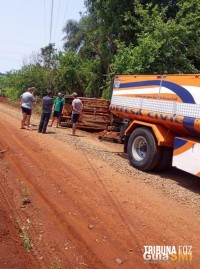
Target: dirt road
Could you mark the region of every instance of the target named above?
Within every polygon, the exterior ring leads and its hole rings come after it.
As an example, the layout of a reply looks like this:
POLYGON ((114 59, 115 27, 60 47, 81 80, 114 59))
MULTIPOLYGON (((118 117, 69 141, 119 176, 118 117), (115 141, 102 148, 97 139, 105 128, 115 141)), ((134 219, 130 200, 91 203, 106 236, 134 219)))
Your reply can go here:
POLYGON ((95 135, 78 130, 77 137, 70 136, 71 129, 63 128, 49 128, 47 134, 41 134, 37 133, 38 118, 33 115, 32 120, 34 127, 33 131, 19 129, 21 113, 19 109, 9 107, 5 104, 0 103, 0 230, 0 269, 42 268, 47 269, 53 268, 72 269, 111 269, 120 268, 124 269, 163 268, 198 268, 200 263, 199 234, 200 217, 199 212, 200 198, 199 200, 200 184, 199 180, 191 176, 173 169, 164 174, 156 175, 139 172, 130 166, 124 154, 122 145, 99 141, 95 135), (192 262, 156 262, 150 261, 145 263, 143 256, 144 246, 192 246, 192 262))

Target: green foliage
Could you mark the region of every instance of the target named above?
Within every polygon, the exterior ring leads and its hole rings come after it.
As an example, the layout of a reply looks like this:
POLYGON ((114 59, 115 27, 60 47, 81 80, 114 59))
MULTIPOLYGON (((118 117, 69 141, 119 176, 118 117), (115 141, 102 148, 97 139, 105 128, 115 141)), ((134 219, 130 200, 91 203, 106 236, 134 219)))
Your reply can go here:
POLYGON ((11 88, 5 88, 5 96, 8 97, 13 101, 18 99, 19 95, 20 95, 18 91, 15 90, 17 89, 11 88))
POLYGON ((57 71, 56 81, 59 89, 63 92, 67 94, 69 94, 75 91, 79 92, 79 88, 81 87, 82 81, 80 76, 79 75, 79 70, 80 60, 81 60, 75 53, 71 52, 67 52, 59 55, 59 63, 57 71))
MULTIPOLYGON (((126 74, 137 73, 137 74, 160 73, 193 73, 198 72, 198 70, 191 60, 191 51, 195 41, 199 41, 199 32, 193 23, 189 23, 191 18, 194 18, 195 23, 199 15, 195 13, 192 17, 190 11, 189 19, 185 17, 183 20, 179 20, 180 14, 184 12, 183 10, 188 10, 188 6, 184 4, 179 12, 177 12, 177 18, 166 21, 168 8, 164 8, 160 13, 159 7, 157 5, 152 8, 151 5, 145 8, 142 5, 138 4, 135 9, 138 15, 143 20, 138 22, 138 29, 140 29, 140 34, 138 34, 137 45, 131 44, 127 47, 124 42, 117 42, 118 47, 118 51, 111 66, 113 73, 126 74), (189 25, 187 28, 186 24, 186 20, 189 25)), ((182 19, 183 14, 181 16, 182 19)))
POLYGON ((5 96, 5 92, 6 78, 5 76, 0 76, 0 96, 5 96))
POLYGON ((99 90, 101 73, 99 71, 100 68, 98 59, 93 60, 87 59, 83 60, 79 55, 71 51, 68 51, 59 55, 59 65, 57 69, 56 82, 58 87, 60 91, 66 94, 70 94, 74 91, 78 92, 81 97, 82 95, 90 97, 101 97, 101 90, 99 90))
POLYGON ((48 88, 52 90, 54 94, 61 92, 68 94, 74 91, 78 92, 80 96, 97 97, 103 97, 107 99, 111 97, 113 78, 116 74, 188 73, 193 73, 200 72, 200 55, 199 51, 200 39, 200 0, 167 0, 163 1, 157 0, 152 1, 146 0, 85 0, 85 5, 87 9, 87 13, 77 22, 72 20, 67 21, 63 30, 64 36, 63 40, 65 50, 56 52, 52 43, 41 49, 41 52, 36 62, 24 66, 18 71, 12 71, 7 74, 5 78, 0 78, 0 88, 7 89, 8 94, 14 98, 19 95, 29 87, 34 86, 38 89, 38 95, 42 95, 48 88))
POLYGON ((54 43, 50 43, 49 45, 43 48, 41 48, 41 60, 40 60, 42 63, 44 67, 49 68, 54 68, 56 64, 55 56, 55 52, 56 50, 54 48, 55 44, 54 43))
POLYGON ((20 236, 21 234, 23 244, 26 249, 27 252, 30 252, 31 248, 32 248, 29 236, 28 237, 27 229, 26 227, 22 227, 19 231, 20 231, 20 236))
POLYGON ((64 46, 65 49, 72 50, 77 50, 81 44, 82 40, 82 34, 83 36, 81 27, 82 29, 81 23, 74 20, 68 20, 65 25, 63 29, 63 32, 66 34, 64 38, 62 39, 65 41, 64 46))

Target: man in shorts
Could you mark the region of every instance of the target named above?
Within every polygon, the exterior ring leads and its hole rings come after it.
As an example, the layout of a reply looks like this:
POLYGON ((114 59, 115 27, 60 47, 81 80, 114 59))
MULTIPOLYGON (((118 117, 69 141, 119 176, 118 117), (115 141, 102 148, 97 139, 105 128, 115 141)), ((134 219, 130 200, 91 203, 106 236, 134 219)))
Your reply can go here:
POLYGON ((73 98, 72 105, 72 135, 75 136, 77 122, 82 111, 83 107, 83 105, 76 92, 75 91, 72 95, 74 99, 73 98))
POLYGON ((52 120, 51 124, 48 126, 52 127, 55 120, 56 118, 57 122, 56 126, 58 129, 58 125, 60 125, 60 118, 62 111, 63 107, 65 104, 65 97, 64 99, 62 93, 58 93, 58 95, 54 101, 53 117, 52 120))
POLYGON ((35 103, 34 93, 36 92, 36 88, 34 87, 30 87, 32 88, 28 88, 26 92, 25 92, 20 96, 21 100, 21 104, 22 114, 23 116, 21 122, 21 129, 30 129, 30 119, 31 117, 33 104, 35 103))

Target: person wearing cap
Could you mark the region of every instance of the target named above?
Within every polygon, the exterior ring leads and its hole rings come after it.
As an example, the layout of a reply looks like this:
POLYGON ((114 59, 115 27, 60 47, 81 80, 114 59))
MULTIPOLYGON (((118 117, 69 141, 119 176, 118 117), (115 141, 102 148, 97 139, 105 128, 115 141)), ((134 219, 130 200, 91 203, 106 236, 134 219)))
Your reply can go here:
POLYGON ((32 112, 32 110, 33 106, 36 101, 35 96, 34 98, 34 93, 35 93, 37 89, 35 87, 32 87, 28 88, 26 92, 25 92, 20 96, 21 100, 22 117, 21 124, 21 129, 29 129, 30 131, 30 120, 32 112))
POLYGON ((78 94, 75 92, 73 92, 72 95, 74 99, 73 98, 72 105, 72 135, 75 136, 77 122, 82 111, 83 107, 83 105, 81 101, 78 97, 78 94))
POLYGON ((52 127, 55 120, 56 119, 57 121, 56 128, 58 128, 58 126, 60 123, 60 117, 62 112, 63 106, 65 103, 65 97, 64 99, 62 93, 58 93, 58 95, 54 101, 53 117, 52 120, 51 124, 48 126, 52 127))

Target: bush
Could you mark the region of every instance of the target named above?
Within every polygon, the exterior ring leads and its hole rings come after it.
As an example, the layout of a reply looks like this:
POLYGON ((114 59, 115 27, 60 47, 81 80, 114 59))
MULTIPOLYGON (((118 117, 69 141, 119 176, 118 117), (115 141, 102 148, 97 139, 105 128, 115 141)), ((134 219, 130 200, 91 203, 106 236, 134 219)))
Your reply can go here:
POLYGON ((6 88, 5 91, 5 96, 10 98, 12 101, 18 99, 19 95, 19 93, 15 90, 17 89, 11 88, 6 88))
POLYGON ((0 96, 5 97, 5 90, 0 88, 0 96))

